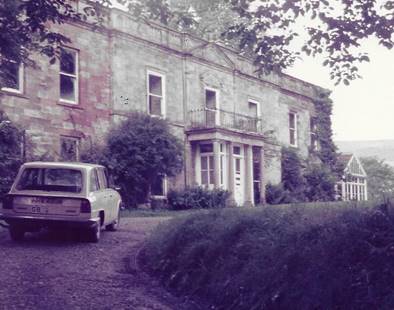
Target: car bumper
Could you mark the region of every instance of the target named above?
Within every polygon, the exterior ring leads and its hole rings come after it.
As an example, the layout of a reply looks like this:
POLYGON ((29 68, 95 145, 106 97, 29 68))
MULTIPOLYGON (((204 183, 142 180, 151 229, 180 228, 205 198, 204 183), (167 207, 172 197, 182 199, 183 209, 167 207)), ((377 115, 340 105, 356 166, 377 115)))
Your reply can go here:
POLYGON ((27 228, 36 229, 44 227, 55 228, 69 227, 76 228, 93 228, 97 226, 100 222, 100 218, 80 219, 50 219, 42 217, 23 216, 19 215, 17 216, 0 214, 0 220, 4 221, 10 225, 19 225, 23 226, 27 228))

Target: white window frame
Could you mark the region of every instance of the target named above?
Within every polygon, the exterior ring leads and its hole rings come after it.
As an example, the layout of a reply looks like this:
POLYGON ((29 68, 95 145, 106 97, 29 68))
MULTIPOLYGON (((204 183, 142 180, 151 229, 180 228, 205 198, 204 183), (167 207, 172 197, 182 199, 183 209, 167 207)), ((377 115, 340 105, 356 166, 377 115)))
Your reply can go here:
MULTIPOLYGON (((212 170, 209 163, 209 157, 213 157, 213 162, 215 161, 214 156, 214 150, 212 149, 212 152, 207 152, 201 153, 201 145, 208 144, 212 144, 213 148, 213 143, 202 143, 198 145, 196 157, 196 176, 198 185, 208 189, 213 189, 215 185, 214 183, 210 183, 211 179, 210 178, 210 171, 212 170), (208 172, 208 184, 203 184, 202 181, 202 167, 201 160, 202 162, 202 157, 207 157, 207 168, 209 169, 205 170, 208 172)), ((213 163, 213 172, 215 175, 215 163, 213 163)))
POLYGON ((248 109, 250 104, 255 104, 257 107, 257 114, 256 118, 260 119, 261 115, 261 111, 260 102, 256 100, 249 98, 248 101, 248 109))
POLYGON ((162 183, 163 181, 163 195, 151 195, 152 198, 157 199, 165 199, 167 197, 168 189, 168 180, 166 175, 164 175, 163 178, 162 183))
POLYGON ((166 82, 165 75, 156 71, 151 70, 147 70, 146 79, 146 83, 147 103, 147 108, 148 114, 152 116, 153 117, 158 117, 165 118, 166 116, 166 82), (150 88, 149 77, 153 76, 161 78, 162 87, 161 106, 161 115, 159 115, 151 114, 150 107, 150 96, 158 97, 160 97, 155 94, 151 94, 150 92, 150 88))
POLYGON ((218 127, 220 124, 220 95, 219 90, 211 87, 205 86, 204 89, 204 109, 207 111, 215 111, 215 123, 218 127), (209 108, 207 108, 206 96, 206 92, 208 91, 215 92, 215 100, 216 98, 215 106, 215 110, 213 110, 209 108))
POLYGON ((288 118, 289 136, 289 145, 293 147, 298 147, 298 113, 293 111, 290 111, 288 114, 288 118), (291 128, 290 119, 290 115, 293 114, 294 116, 294 128, 291 128), (291 143, 292 132, 294 132, 294 144, 291 143))
POLYGON ((310 142, 311 150, 314 151, 318 151, 319 147, 319 144, 317 139, 317 135, 316 128, 317 130, 316 123, 316 118, 312 116, 310 118, 310 142))
POLYGON ((75 74, 66 73, 61 71, 61 59, 59 62, 59 101, 65 103, 69 104, 78 105, 79 103, 79 51, 75 49, 67 47, 62 47, 60 48, 65 50, 70 51, 75 54, 75 74), (61 98, 61 78, 62 74, 64 76, 70 77, 75 79, 75 99, 74 101, 61 98))
MULTIPOLYGON (((19 64, 18 73, 18 79, 19 89, 12 88, 8 87, 2 87, 1 90, 4 91, 12 93, 21 94, 24 92, 24 67, 23 63, 21 63, 19 64)), ((10 62, 17 63, 13 61, 12 61, 10 62)))

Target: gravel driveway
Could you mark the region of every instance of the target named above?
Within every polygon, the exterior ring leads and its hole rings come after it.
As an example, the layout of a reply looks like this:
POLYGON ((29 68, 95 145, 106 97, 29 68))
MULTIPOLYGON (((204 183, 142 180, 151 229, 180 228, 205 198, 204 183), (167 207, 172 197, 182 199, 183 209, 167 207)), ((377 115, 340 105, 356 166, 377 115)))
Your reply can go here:
POLYGON ((51 233, 27 234, 26 240, 21 243, 12 242, 6 230, 0 230, 0 309, 123 309, 156 309, 160 310, 171 309, 196 309, 193 305, 172 296, 154 280, 138 269, 135 263, 135 256, 143 241, 154 227, 167 218, 123 218, 120 229, 116 232, 103 232, 99 244, 94 244, 79 241, 77 237, 66 233, 51 233))

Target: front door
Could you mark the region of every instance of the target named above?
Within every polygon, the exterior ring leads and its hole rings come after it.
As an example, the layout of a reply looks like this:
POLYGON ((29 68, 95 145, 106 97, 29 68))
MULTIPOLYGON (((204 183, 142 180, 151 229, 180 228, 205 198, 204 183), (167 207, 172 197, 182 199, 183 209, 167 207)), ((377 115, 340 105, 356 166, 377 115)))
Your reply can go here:
POLYGON ((234 146, 233 154, 234 184, 234 199, 237 204, 237 205, 241 206, 244 202, 244 161, 242 149, 240 146, 234 146))

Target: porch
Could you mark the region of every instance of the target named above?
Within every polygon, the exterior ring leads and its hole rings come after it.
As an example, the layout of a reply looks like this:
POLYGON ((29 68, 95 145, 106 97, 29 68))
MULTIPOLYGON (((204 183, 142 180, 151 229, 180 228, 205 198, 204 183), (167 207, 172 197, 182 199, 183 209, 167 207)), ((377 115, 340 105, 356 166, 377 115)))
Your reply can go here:
POLYGON ((211 189, 220 188, 230 191, 232 201, 239 206, 248 205, 248 206, 260 204, 265 202, 264 154, 264 143, 261 135, 256 134, 230 130, 225 128, 202 128, 189 129, 186 133, 187 134, 188 146, 186 152, 186 161, 188 164, 186 168, 186 182, 188 186, 196 185, 211 189))

